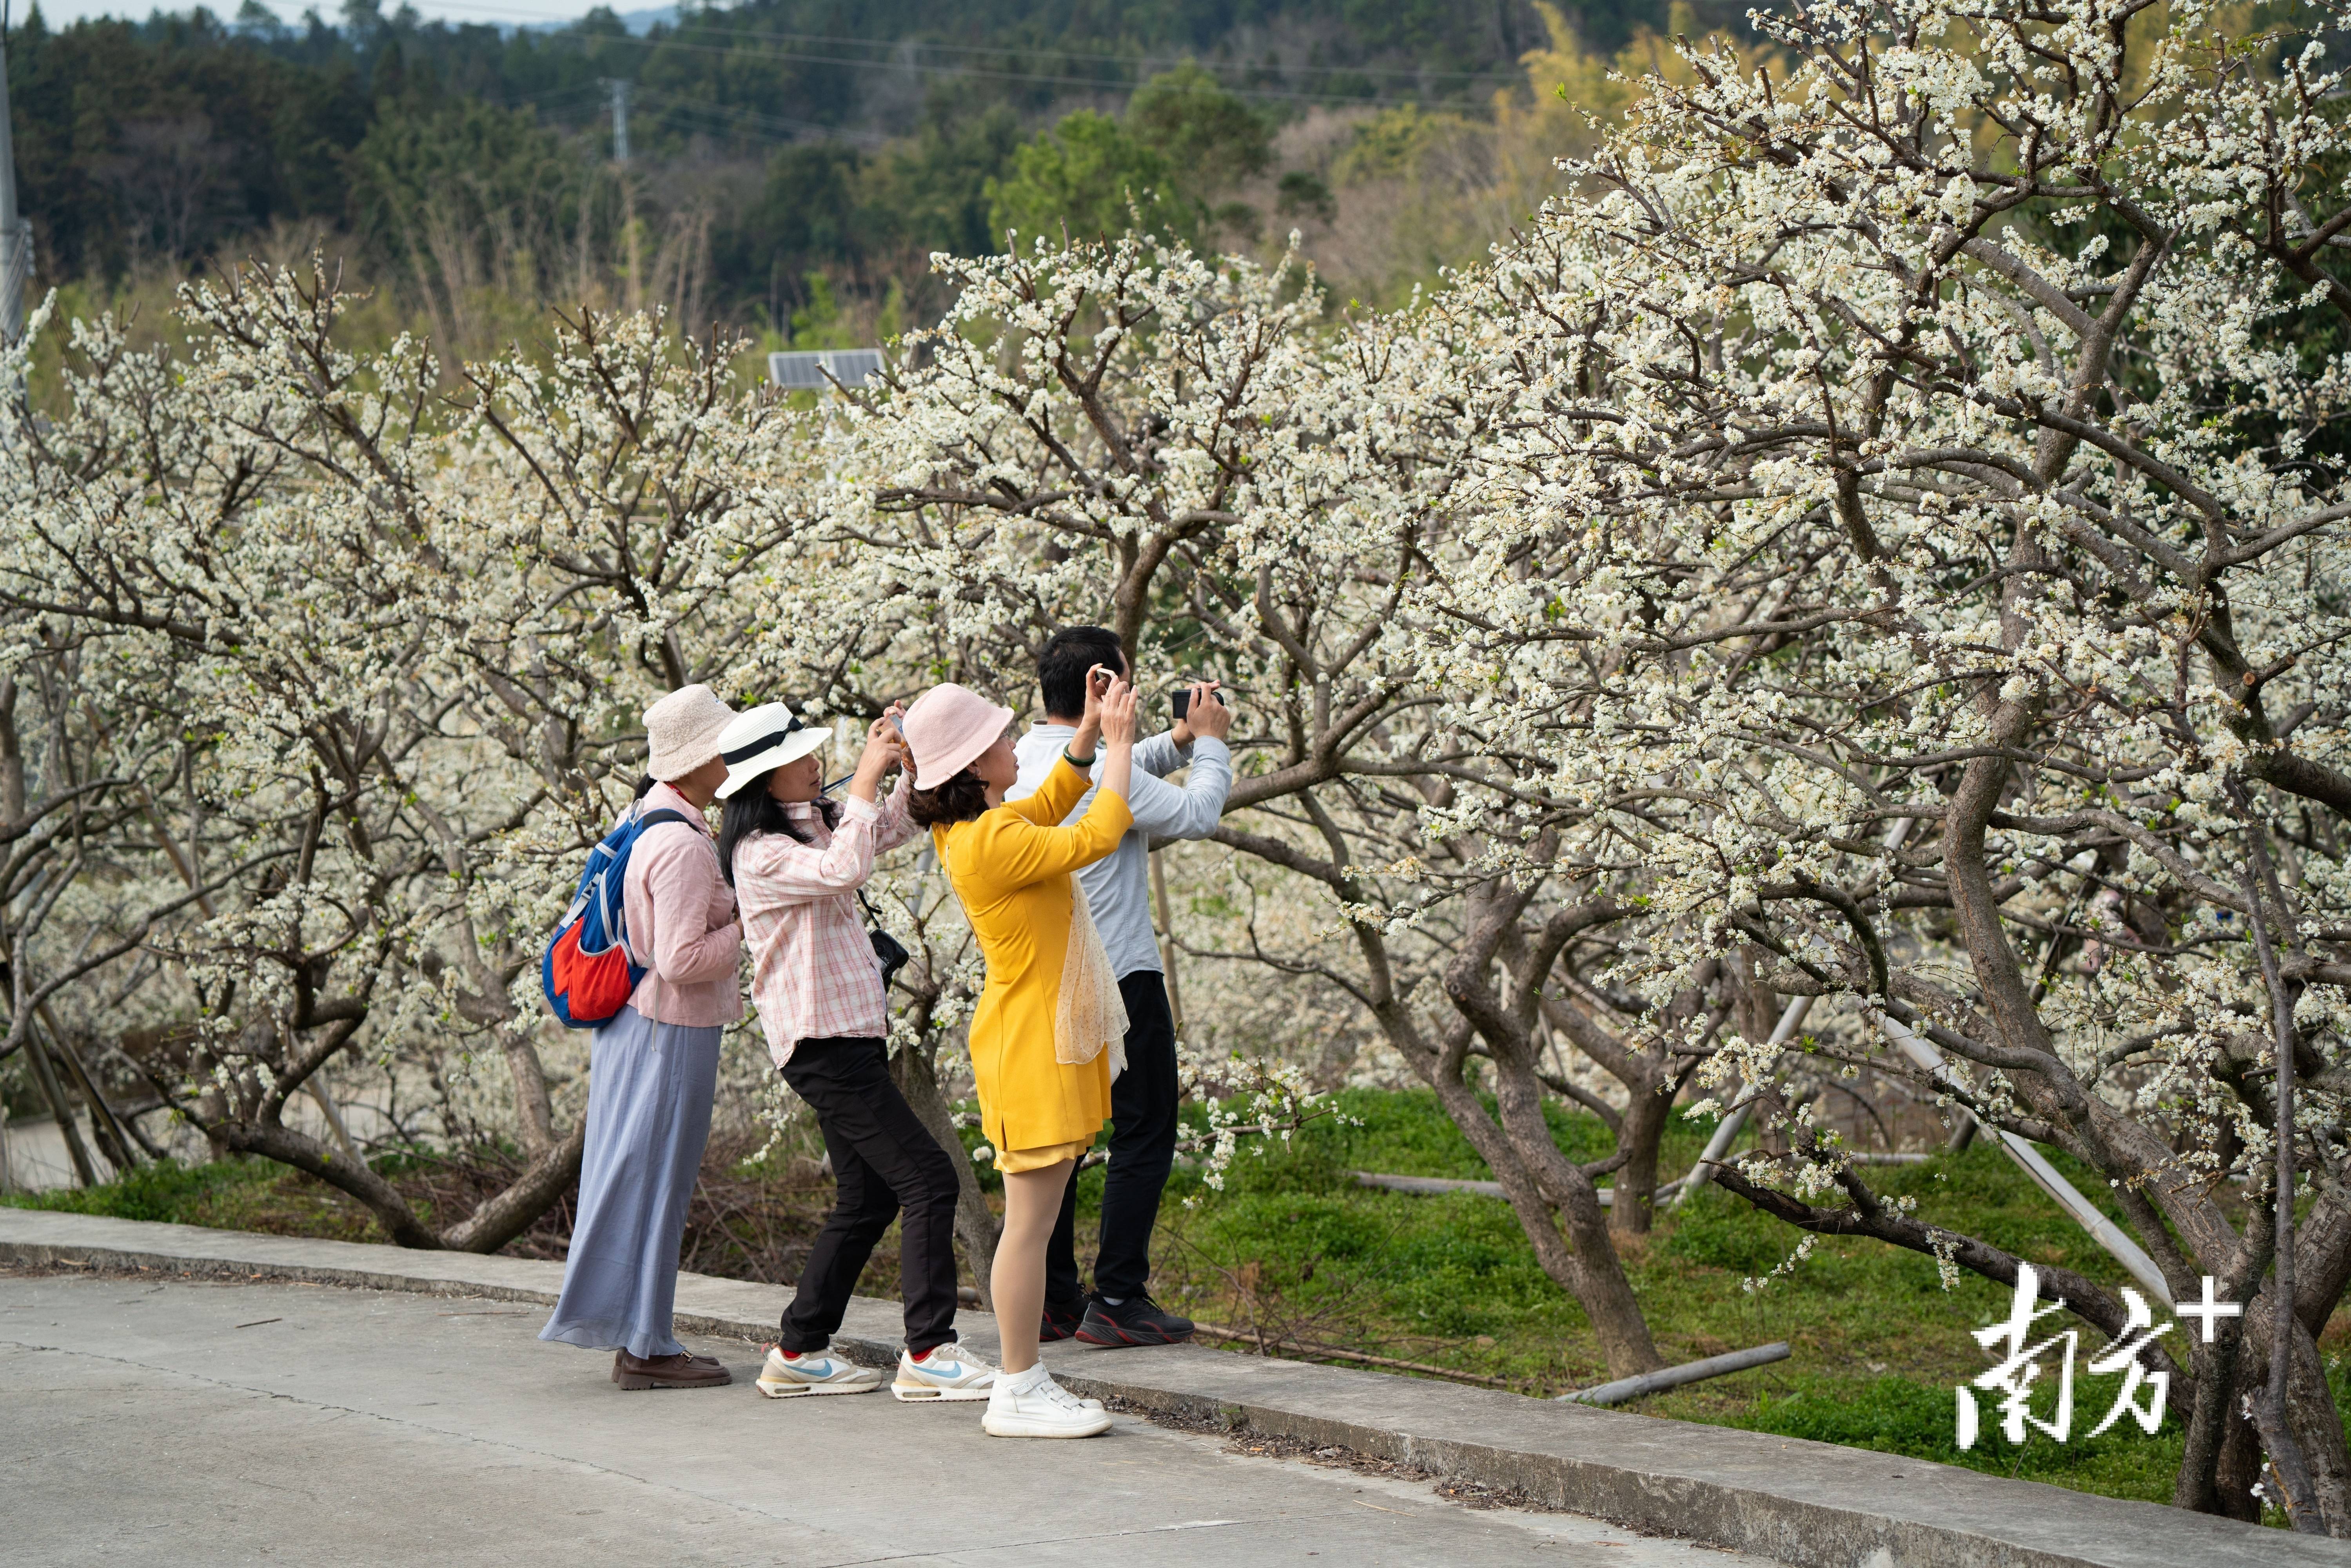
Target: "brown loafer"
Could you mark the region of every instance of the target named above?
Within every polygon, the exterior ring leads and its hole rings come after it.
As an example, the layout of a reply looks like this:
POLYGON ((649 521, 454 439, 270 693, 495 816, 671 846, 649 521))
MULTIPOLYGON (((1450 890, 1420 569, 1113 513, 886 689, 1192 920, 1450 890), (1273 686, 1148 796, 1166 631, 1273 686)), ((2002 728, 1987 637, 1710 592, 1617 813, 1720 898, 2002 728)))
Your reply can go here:
POLYGON ((611 1376, 622 1390, 712 1387, 731 1385, 731 1375, 715 1358, 681 1354, 653 1358, 640 1358, 623 1351, 617 1354, 611 1376))
MULTIPOLYGON (((624 1351, 617 1352, 611 1375, 613 1382, 619 1384, 623 1373, 622 1362, 629 1362, 641 1373, 662 1362, 675 1361, 678 1357, 658 1358, 654 1361, 646 1361, 636 1358, 624 1351)), ((694 1355, 689 1353, 683 1355, 684 1362, 695 1367, 713 1370, 721 1369, 721 1364, 714 1357, 694 1355)))

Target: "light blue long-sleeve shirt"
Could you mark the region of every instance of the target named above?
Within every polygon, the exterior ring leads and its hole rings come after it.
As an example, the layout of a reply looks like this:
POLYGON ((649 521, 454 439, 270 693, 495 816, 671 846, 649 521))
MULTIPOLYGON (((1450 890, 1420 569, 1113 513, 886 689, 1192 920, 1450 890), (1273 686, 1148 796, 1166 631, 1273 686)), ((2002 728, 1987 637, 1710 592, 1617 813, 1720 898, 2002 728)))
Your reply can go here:
MULTIPOLYGON (((1213 833, 1232 784, 1230 755, 1225 742, 1208 736, 1196 737, 1187 755, 1165 733, 1136 743, 1128 800, 1134 824, 1110 855, 1077 873, 1115 977, 1123 979, 1133 973, 1163 970, 1152 922, 1147 883, 1148 841, 1151 837, 1199 839, 1213 833), (1164 776, 1189 766, 1186 782, 1179 789, 1164 776)), ((1074 726, 1039 722, 1015 744, 1019 775, 1007 800, 1023 798, 1036 790, 1075 735, 1074 726)), ((1090 789, 1065 820, 1072 823, 1084 815, 1095 795, 1090 789)), ((1092 773, 1099 779, 1100 758, 1092 773)))

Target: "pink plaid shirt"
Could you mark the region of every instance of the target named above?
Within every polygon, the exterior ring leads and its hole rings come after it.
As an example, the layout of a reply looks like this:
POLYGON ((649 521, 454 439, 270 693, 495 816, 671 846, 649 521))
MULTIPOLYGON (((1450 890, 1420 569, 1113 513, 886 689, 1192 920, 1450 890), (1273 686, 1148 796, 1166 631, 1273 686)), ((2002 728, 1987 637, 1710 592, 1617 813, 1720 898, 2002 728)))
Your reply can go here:
POLYGON ((848 798, 838 833, 829 831, 811 804, 787 808, 812 841, 803 844, 783 834, 762 834, 744 841, 735 852, 736 894, 753 962, 752 998, 778 1069, 801 1040, 840 1037, 884 1037, 888 1011, 878 965, 861 913, 856 892, 870 878, 876 855, 908 841, 916 832, 907 815, 908 783, 904 777, 882 805, 848 798))

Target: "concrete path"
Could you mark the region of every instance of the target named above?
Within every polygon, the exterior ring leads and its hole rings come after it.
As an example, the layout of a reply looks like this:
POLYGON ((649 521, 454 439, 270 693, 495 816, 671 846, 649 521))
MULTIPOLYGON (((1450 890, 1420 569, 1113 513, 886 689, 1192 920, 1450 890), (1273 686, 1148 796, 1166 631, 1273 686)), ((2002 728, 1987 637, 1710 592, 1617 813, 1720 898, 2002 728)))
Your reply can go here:
POLYGON ((1228 1443, 1127 1418, 1103 1438, 1074 1443, 1009 1442, 983 1436, 977 1406, 904 1406, 885 1395, 771 1402, 750 1387, 759 1352, 739 1339, 693 1342, 731 1366, 739 1383, 727 1390, 622 1394, 609 1382, 607 1359, 535 1340, 545 1309, 505 1301, 307 1285, 21 1270, 0 1275, 0 1561, 57 1565, 100 1562, 552 1565, 683 1563, 1092 1565, 1219 1564, 1607 1564, 1621 1568, 1764 1568, 1763 1560, 1640 1536, 1573 1515, 1464 1509, 1421 1484, 1228 1452, 1228 1443))
MULTIPOLYGON (((1048 1347, 1046 1361, 1077 1392, 1120 1398, 1174 1425, 1246 1431, 1254 1441, 1338 1448, 1425 1472, 1512 1491, 1572 1513, 1807 1568, 2351 1568, 2351 1544, 1854 1448, 1519 1396, 1500 1391, 1186 1346, 1107 1352, 1066 1343, 1048 1347)), ((308 1239, 0 1207, 0 1263, 88 1268, 486 1299, 511 1311, 552 1301, 561 1283, 560 1263, 308 1239)), ((742 1341, 771 1332, 783 1293, 772 1287, 686 1274, 678 1281, 679 1330, 742 1341)), ((896 1304, 857 1298, 835 1343, 851 1358, 884 1365, 900 1343, 896 1304)), ((961 1314, 965 1341, 992 1357, 996 1336, 987 1313, 961 1314)), ((986 1472, 950 1471, 999 1506, 986 1472)), ((910 1476, 918 1491, 935 1472, 925 1449, 910 1476)), ((1217 1511, 1169 1513, 1161 1523, 1229 1516, 1217 1511)), ((119 1354, 101 1339, 75 1348, 119 1354)), ((0 1515, 0 1560, 9 1543, 0 1515)))

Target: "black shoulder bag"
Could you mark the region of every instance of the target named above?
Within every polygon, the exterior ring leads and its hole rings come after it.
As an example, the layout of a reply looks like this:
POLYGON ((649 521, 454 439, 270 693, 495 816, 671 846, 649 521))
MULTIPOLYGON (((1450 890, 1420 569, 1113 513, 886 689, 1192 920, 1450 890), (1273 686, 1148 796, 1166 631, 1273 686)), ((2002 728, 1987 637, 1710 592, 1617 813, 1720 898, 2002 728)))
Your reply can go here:
POLYGON ((869 939, 881 967, 885 994, 898 971, 909 962, 910 955, 902 944, 881 925, 878 915, 861 888, 857 897, 872 924, 868 930, 869 939))

